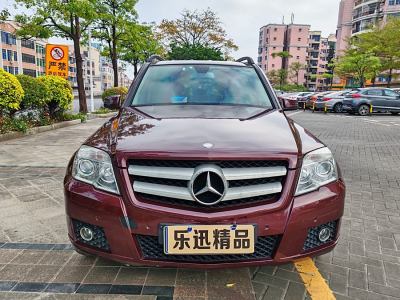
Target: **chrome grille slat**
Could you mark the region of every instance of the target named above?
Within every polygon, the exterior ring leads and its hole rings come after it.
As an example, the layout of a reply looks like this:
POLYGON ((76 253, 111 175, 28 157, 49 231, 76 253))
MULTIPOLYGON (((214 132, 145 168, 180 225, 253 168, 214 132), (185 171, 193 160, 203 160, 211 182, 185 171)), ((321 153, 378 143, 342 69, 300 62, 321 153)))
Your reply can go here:
MULTIPOLYGON (((174 198, 183 200, 194 201, 188 189, 183 187, 179 187, 135 181, 133 187, 136 192, 147 194, 151 194, 170 198, 174 198)), ((278 193, 282 191, 282 184, 277 182, 258 185, 256 185, 241 187, 228 188, 226 195, 222 201, 229 201, 238 199, 278 193)))
MULTIPOLYGON (((195 168, 157 167, 152 167, 136 165, 130 165, 127 172, 131 175, 150 177, 159 178, 171 179, 186 180, 190 180, 194 172, 195 168)), ((286 175, 286 168, 282 166, 275 167, 246 168, 223 168, 222 171, 225 177, 228 181, 233 180, 239 180, 252 179, 263 178, 278 177, 286 175)))

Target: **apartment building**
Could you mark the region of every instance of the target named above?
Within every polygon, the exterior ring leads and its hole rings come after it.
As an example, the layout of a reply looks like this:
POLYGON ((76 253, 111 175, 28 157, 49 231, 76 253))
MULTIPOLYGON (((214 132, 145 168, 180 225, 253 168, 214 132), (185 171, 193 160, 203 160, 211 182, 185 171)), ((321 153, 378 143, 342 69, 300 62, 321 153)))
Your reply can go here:
POLYGON ((23 39, 15 37, 18 26, 15 22, 1 22, 0 25, 1 36, 0 49, 1 54, 0 67, 12 74, 24 74, 35 77, 45 74, 45 46, 47 42, 46 40, 38 39, 23 39))
POLYGON ((389 17, 400 17, 400 0, 341 0, 339 8, 337 31, 337 53, 340 55, 347 47, 347 40, 352 36, 366 31, 370 26, 379 22, 385 23, 389 17))
MULTIPOLYGON (((305 66, 307 62, 307 54, 310 25, 296 24, 269 24, 260 28, 259 35, 258 60, 258 64, 266 73, 274 70, 285 69, 289 70, 291 63, 298 62, 305 66), (283 58, 276 55, 278 53, 282 52, 287 51, 290 55, 288 58, 283 58)), ((306 69, 305 68, 299 72, 298 84, 304 84, 306 80, 306 69)), ((288 75, 289 82, 294 83, 298 82, 296 76, 288 75)))
POLYGON ((335 55, 336 42, 336 38, 334 34, 329 35, 327 38, 323 37, 321 31, 310 31, 309 39, 309 43, 307 63, 306 86, 311 90, 319 90, 324 88, 328 86, 331 82, 332 78, 325 75, 332 73, 329 67, 329 64, 335 55))
POLYGON ((112 64, 108 58, 102 57, 100 62, 101 66, 101 72, 102 76, 101 81, 102 89, 104 90, 110 88, 114 86, 114 76, 112 64))

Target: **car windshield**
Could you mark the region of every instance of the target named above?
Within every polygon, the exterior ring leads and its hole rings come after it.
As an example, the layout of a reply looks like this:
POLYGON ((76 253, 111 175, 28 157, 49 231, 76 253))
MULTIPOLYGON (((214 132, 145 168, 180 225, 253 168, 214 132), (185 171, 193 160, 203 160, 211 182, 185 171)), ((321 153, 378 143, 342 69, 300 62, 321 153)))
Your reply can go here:
POLYGON ((272 102, 254 68, 239 66, 202 65, 198 64, 188 65, 172 65, 150 66, 143 78, 131 104, 135 106, 162 105, 233 105, 254 106, 268 108, 272 108, 272 102))

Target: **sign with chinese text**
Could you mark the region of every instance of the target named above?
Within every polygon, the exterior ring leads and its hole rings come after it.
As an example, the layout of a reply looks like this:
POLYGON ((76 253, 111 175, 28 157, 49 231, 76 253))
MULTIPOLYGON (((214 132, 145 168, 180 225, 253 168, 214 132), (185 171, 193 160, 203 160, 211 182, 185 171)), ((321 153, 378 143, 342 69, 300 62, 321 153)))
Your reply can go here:
POLYGON ((174 225, 172 226, 166 226, 163 228, 164 240, 164 252, 167 254, 249 254, 254 253, 254 248, 255 234, 253 225, 174 225))
POLYGON ((59 76, 68 79, 68 46, 64 45, 60 45, 46 44, 46 74, 47 75, 59 76))

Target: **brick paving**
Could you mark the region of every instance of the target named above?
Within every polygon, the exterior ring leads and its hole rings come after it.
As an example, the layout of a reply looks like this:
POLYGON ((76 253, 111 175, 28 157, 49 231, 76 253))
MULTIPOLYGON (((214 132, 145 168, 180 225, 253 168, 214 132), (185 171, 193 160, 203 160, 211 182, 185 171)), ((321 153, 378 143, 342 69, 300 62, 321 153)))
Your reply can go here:
MULTIPOLYGON (((95 120, 84 124, 1 143, 0 150, 0 299, 31 299, 37 297, 41 299, 109 299, 108 293, 112 293, 114 299, 173 299, 213 299, 309 299, 299 275, 292 264, 280 266, 208 271, 179 269, 164 269, 122 265, 97 258, 88 258, 75 253, 68 245, 66 230, 62 189, 62 180, 68 159, 90 133, 94 131, 105 120, 95 120)), ((338 299, 394 299, 400 296, 400 145, 400 117, 386 116, 375 116, 367 118, 305 113, 294 114, 292 118, 315 134, 331 148, 340 164, 347 184, 346 205, 339 244, 333 252, 317 258, 315 263, 338 299)))

